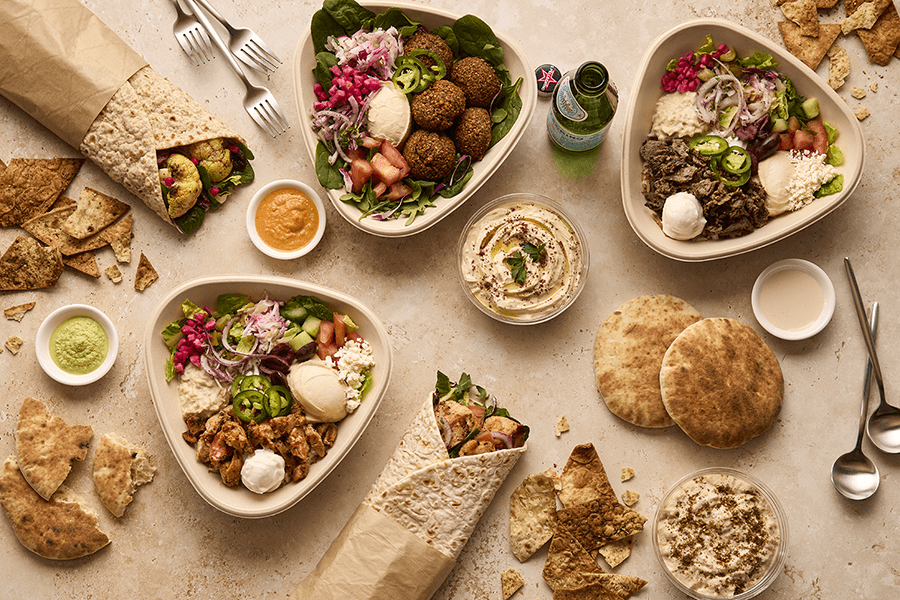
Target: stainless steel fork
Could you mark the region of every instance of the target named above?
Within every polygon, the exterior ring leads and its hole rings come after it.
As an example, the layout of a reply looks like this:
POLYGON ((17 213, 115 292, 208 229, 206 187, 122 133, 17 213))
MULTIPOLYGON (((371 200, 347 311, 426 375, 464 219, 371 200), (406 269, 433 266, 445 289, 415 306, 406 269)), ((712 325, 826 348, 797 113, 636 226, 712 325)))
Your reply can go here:
POLYGON ((257 34, 248 28, 235 28, 206 0, 196 0, 205 10, 223 25, 230 35, 229 47, 232 53, 240 60, 248 66, 269 75, 275 71, 282 62, 257 34))
POLYGON ((193 0, 183 0, 210 35, 214 43, 220 50, 246 87, 246 93, 244 101, 244 107, 256 123, 274 137, 284 132, 290 127, 275 98, 268 89, 252 84, 247 78, 240 66, 232 56, 224 42, 212 26, 209 20, 193 0))
POLYGON ((174 34, 181 47, 197 67, 214 58, 211 41, 205 29, 195 15, 185 12, 178 0, 172 0, 177 12, 177 17, 173 29, 174 34))

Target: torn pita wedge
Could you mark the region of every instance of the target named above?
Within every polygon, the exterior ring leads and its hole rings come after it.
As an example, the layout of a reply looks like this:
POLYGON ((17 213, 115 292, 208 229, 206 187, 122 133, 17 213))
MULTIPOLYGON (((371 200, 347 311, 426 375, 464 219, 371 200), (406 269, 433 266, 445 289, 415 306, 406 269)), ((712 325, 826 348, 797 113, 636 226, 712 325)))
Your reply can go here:
POLYGON ((52 286, 57 282, 63 270, 63 265, 60 252, 57 248, 42 245, 37 239, 19 236, 0 258, 0 290, 29 290, 40 289, 52 286))
POLYGON ((84 239, 78 239, 63 230, 64 223, 77 211, 73 204, 56 208, 35 217, 22 224, 22 228, 45 244, 58 248, 63 256, 69 256, 101 248, 107 244, 107 240, 97 235, 90 236, 84 239))
POLYGON ((778 26, 783 38, 787 50, 812 70, 816 69, 830 47, 840 34, 841 28, 839 24, 820 24, 818 37, 803 36, 800 27, 789 21, 779 21, 778 26))
POLYGON ((133 216, 128 214, 118 222, 105 228, 99 233, 100 237, 108 242, 112 248, 119 263, 130 263, 131 259, 131 240, 133 236, 133 216))
POLYGON ((648 582, 638 577, 608 573, 601 568, 579 542, 566 532, 557 532, 552 541, 542 575, 552 590, 573 589, 592 584, 599 584, 623 600, 638 592, 648 582))
POLYGON ((620 600, 620 597, 601 584, 596 583, 592 583, 576 588, 562 588, 554 591, 553 596, 553 600, 620 600))
POLYGON ((79 425, 69 426, 59 417, 50 414, 43 402, 27 396, 20 408, 16 432, 16 449, 20 469, 24 478, 41 497, 48 500, 64 481, 70 472, 73 460, 83 460, 88 450, 89 443, 93 433, 91 427, 79 425))
POLYGON ((615 498, 604 497, 557 511, 557 530, 566 530, 578 540, 587 551, 592 551, 611 541, 617 540, 642 531, 647 518, 618 502, 615 498))
POLYGON ((504 571, 501 575, 501 584, 503 600, 507 600, 525 584, 521 574, 516 570, 511 568, 504 571))
POLYGON ((601 556, 610 568, 614 568, 626 560, 630 556, 633 543, 633 535, 628 537, 613 541, 601 546, 598 550, 599 555, 601 556))
POLYGON ((146 257, 142 251, 139 261, 135 277, 134 289, 138 291, 143 291, 151 284, 158 279, 159 275, 146 257))
POLYGON ((56 560, 67 560, 79 558, 92 554, 107 545, 110 540, 99 528, 97 515, 87 507, 81 499, 65 490, 61 490, 48 501, 43 499, 31 488, 22 475, 15 457, 7 457, 0 471, 0 502, 17 538, 24 547, 44 558, 56 560))
POLYGON ((787 19, 799 26, 803 36, 817 37, 819 34, 819 26, 816 0, 788 0, 781 4, 781 8, 782 12, 787 19))
POLYGON ((884 12, 869 30, 860 29, 856 31, 863 43, 870 61, 883 66, 888 64, 893 54, 900 51, 900 15, 894 5, 890 4, 884 12))
POLYGON ((117 220, 129 210, 128 205, 98 191, 90 188, 85 188, 79 196, 76 209, 61 226, 62 230, 77 239, 84 239, 97 233, 117 220))
POLYGON ((513 492, 510 498, 510 544, 512 552, 520 562, 524 562, 552 538, 555 523, 556 497, 552 478, 545 473, 528 475, 513 492))
POLYGON ((67 187, 85 160, 80 158, 74 159, 55 158, 51 159, 27 158, 16 158, 11 160, 0 176, 0 226, 5 227, 18 225, 46 211, 67 187))
POLYGON ((116 517, 122 517, 127 507, 131 502, 137 486, 150 482, 156 472, 156 468, 144 449, 132 444, 117 434, 108 433, 101 438, 93 459, 93 477, 95 488, 104 506, 116 517))
POLYGON ((65 266, 73 270, 80 272, 96 279, 100 279, 101 274, 95 257, 92 252, 84 252, 70 256, 63 256, 62 260, 65 266))
POLYGON ((604 468, 593 444, 583 444, 575 447, 571 453, 563 470, 559 477, 559 486, 558 493, 560 500, 565 507, 572 507, 580 504, 584 504, 599 498, 609 498, 616 501, 616 494, 612 488, 604 468))

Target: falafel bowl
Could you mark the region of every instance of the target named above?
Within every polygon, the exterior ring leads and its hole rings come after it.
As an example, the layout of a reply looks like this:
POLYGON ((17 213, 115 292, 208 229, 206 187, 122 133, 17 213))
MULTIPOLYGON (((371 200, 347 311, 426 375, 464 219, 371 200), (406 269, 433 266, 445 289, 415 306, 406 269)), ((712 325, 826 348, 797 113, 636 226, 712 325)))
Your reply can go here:
POLYGON ((293 67, 295 90, 307 150, 314 161, 319 181, 337 211, 348 221, 363 231, 382 237, 405 237, 428 229, 464 203, 506 159, 526 129, 536 106, 536 89, 530 85, 530 63, 518 44, 471 14, 463 17, 442 10, 405 3, 381 4, 346 1, 346 8, 366 25, 352 35, 338 36, 340 26, 324 8, 314 15, 309 29, 296 47, 293 67), (380 65, 372 57, 374 47, 386 56, 380 65), (502 52, 490 53, 496 42, 502 52), (358 62, 368 57, 365 68, 358 62))

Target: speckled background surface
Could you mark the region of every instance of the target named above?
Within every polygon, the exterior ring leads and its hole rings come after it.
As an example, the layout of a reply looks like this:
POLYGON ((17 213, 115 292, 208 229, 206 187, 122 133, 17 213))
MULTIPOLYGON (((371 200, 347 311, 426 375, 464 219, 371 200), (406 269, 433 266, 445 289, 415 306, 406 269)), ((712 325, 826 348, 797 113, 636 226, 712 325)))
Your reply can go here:
MULTIPOLYGON (((89 186, 134 203, 133 259, 120 286, 67 272, 51 290, 0 294, 3 308, 33 300, 38 306, 20 322, 0 320, 0 338, 18 335, 26 341, 19 355, 0 353, 0 454, 13 454, 17 408, 27 394, 41 399, 68 422, 92 425, 96 439, 111 430, 146 446, 160 466, 155 481, 140 489, 122 520, 113 519, 93 494, 89 459, 76 465, 67 482, 96 508, 113 543, 93 556, 66 563, 43 560, 18 544, 7 522, 0 523, 0 598, 285 598, 312 568, 364 496, 433 382, 437 368, 456 377, 463 370, 496 394, 533 428, 528 450, 496 497, 435 599, 500 599, 500 572, 516 566, 527 582, 516 598, 549 599, 552 594, 540 575, 547 549, 520 565, 508 548, 508 496, 527 474, 562 466, 575 444, 594 442, 619 494, 629 488, 642 494, 634 508, 650 517, 666 489, 684 474, 713 464, 747 470, 768 483, 788 510, 791 540, 785 572, 761 599, 887 598, 900 596, 899 459, 864 445, 883 473, 881 488, 873 499, 855 504, 837 495, 828 477, 834 459, 854 446, 865 353, 841 260, 851 256, 866 302, 879 301, 883 310, 879 345, 888 394, 896 404, 900 354, 891 351, 900 339, 900 265, 896 259, 900 173, 898 102, 900 58, 883 67, 868 63, 857 36, 843 39, 853 70, 840 94, 853 107, 864 104, 873 114, 862 123, 868 151, 863 179, 853 196, 834 214, 780 243, 736 258, 698 264, 681 264, 654 253, 635 236, 622 211, 619 176, 624 118, 619 113, 600 152, 575 161, 554 153, 544 130, 548 102, 542 100, 521 142, 493 178, 462 207, 425 233, 406 239, 383 239, 360 233, 328 206, 329 224, 322 244, 302 261, 280 263, 257 252, 246 235, 243 212, 255 188, 280 177, 315 182, 313 166, 302 142, 290 66, 286 64, 266 82, 290 118, 292 130, 274 141, 254 125, 242 108, 243 89, 222 58, 194 68, 171 35, 174 11, 169 0, 82 1, 157 69, 246 136, 256 155, 257 182, 238 193, 193 236, 184 239, 89 163, 82 168, 71 189, 89 186), (163 438, 148 390, 141 348, 146 316, 171 288, 196 276, 233 273, 282 275, 323 284, 355 296, 374 309, 391 333, 395 364, 389 393, 362 439, 330 477, 293 509, 266 520, 242 520, 217 512, 193 491, 163 438), (602 405, 592 377, 592 343, 598 326, 608 313, 633 296, 666 292, 686 299, 707 316, 731 316, 755 327, 781 360, 786 386, 784 409, 769 432, 735 451, 699 448, 676 429, 644 431, 618 420, 602 405), (566 314, 540 327, 511 327, 492 321, 467 302, 456 279, 456 240, 468 217, 490 199, 512 191, 537 191, 563 203, 587 231, 593 264, 584 294, 566 314), (809 341, 784 342, 765 334, 752 315, 749 296, 754 279, 768 264, 790 256, 812 260, 830 274, 837 291, 837 313, 828 328, 809 341), (46 378, 35 359, 33 340, 41 320, 55 308, 78 301, 103 309, 117 325, 122 348, 112 372, 96 385, 71 389, 46 378), (158 270, 161 278, 142 294, 130 288, 142 250, 158 270), (879 90, 860 101, 849 97, 850 86, 868 87, 875 80, 879 90), (557 439, 552 424, 565 413, 573 429, 557 439), (626 486, 616 476, 627 465, 638 473, 626 486)), ((778 10, 765 0, 733 4, 703 0, 641 3, 576 0, 506 0, 496 3, 439 0, 419 3, 474 14, 518 41, 534 66, 551 61, 566 71, 591 58, 604 62, 618 86, 624 111, 635 69, 650 42, 671 25, 694 17, 725 17, 780 43, 778 10)), ((287 60, 319 3, 307 0, 214 1, 233 22, 254 28, 287 60)), ((0 98, 0 159, 77 155, 74 151, 5 99, 0 98)), ((636 598, 680 598, 657 567, 648 531, 637 537, 632 557, 615 570, 650 581, 636 598)), ((844 13, 841 6, 821 13, 822 22, 837 22, 844 13)), ((20 231, 0 229, 0 245, 6 248, 20 231)), ((108 248, 97 253, 101 269, 115 262, 108 248)), ((827 77, 827 59, 817 72, 827 77)))

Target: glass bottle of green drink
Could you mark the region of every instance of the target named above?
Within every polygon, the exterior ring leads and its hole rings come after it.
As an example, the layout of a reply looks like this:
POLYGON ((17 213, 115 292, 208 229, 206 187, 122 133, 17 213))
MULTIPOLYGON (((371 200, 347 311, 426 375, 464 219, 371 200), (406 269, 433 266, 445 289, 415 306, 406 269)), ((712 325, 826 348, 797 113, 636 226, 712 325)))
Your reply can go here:
POLYGON ((615 85, 610 81, 607 69, 600 62, 590 61, 581 65, 573 74, 569 73, 564 76, 554 92, 551 108, 548 112, 548 132, 551 139, 556 145, 566 150, 576 152, 587 151, 600 145, 603 140, 617 108, 618 96, 615 85))

